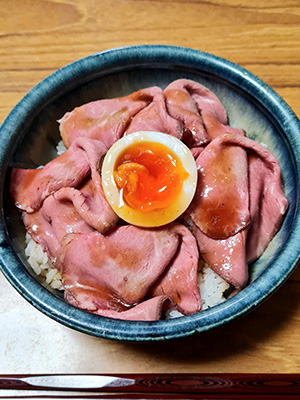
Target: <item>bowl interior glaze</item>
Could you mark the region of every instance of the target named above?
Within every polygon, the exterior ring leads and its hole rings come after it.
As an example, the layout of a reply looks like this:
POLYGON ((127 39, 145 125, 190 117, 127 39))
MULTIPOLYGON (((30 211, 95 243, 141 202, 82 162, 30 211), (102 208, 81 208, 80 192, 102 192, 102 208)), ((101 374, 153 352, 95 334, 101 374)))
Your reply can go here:
POLYGON ((297 237, 299 230, 298 180, 300 157, 300 127, 298 119, 282 99, 267 85, 251 73, 228 61, 200 51, 178 47, 149 45, 120 48, 96 54, 75 62, 57 71, 39 84, 27 94, 8 116, 1 128, 1 205, 2 215, 0 237, 0 254, 3 273, 14 287, 31 303, 42 312, 67 326, 94 336, 127 341, 146 341, 176 338, 206 331, 230 321, 250 311, 274 292, 287 278, 296 266, 300 251, 300 245, 297 237), (277 158, 281 166, 283 187, 290 204, 286 217, 281 228, 262 257, 249 267, 249 285, 237 295, 220 305, 193 315, 172 320, 152 322, 136 322, 115 320, 91 314, 65 303, 60 292, 47 289, 31 270, 24 253, 25 241, 25 230, 18 212, 9 199, 9 183, 11 166, 34 168, 55 158, 57 144, 60 139, 57 121, 68 111, 84 103, 99 99, 119 97, 148 86, 166 87, 171 81, 180 78, 192 79, 208 87, 219 97, 226 109, 231 126, 244 129, 249 137, 266 146, 277 158))

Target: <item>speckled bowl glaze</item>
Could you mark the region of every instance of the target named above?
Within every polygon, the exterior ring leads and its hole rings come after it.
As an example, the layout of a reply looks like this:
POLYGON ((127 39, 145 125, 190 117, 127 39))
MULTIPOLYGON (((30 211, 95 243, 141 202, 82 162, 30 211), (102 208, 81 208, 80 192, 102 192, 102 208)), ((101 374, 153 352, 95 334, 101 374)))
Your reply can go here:
POLYGON ((186 48, 158 45, 146 45, 115 49, 92 55, 68 65, 52 74, 29 92, 11 112, 1 127, 0 136, 0 165, 1 177, 0 200, 1 204, 0 249, 1 269, 8 280, 19 293, 35 307, 58 322, 81 332, 103 338, 127 341, 156 341, 182 337, 206 331, 227 323, 249 312, 272 294, 288 277, 297 265, 300 252, 299 178, 300 162, 300 122, 281 97, 257 77, 239 66, 210 54, 186 48), (48 290, 34 274, 27 263, 24 251, 25 231, 19 214, 8 197, 11 166, 35 167, 55 157, 55 147, 59 140, 59 134, 57 120, 74 107, 97 99, 123 96, 141 88, 156 85, 163 88, 173 80, 179 78, 193 79, 209 87, 220 99, 226 108, 231 126, 245 129, 249 137, 268 146, 269 150, 278 158, 281 166, 284 189, 290 203, 287 215, 280 230, 262 257, 250 267, 250 278, 248 286, 235 296, 220 305, 193 315, 170 320, 151 322, 121 321, 95 315, 73 307, 63 301, 61 294, 48 290))

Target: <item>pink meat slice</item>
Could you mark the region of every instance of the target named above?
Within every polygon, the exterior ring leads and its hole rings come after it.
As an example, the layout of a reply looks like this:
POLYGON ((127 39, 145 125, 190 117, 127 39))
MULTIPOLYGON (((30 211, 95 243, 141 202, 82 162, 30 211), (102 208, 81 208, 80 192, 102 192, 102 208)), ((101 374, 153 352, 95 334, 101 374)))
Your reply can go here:
POLYGON ((96 139, 102 142, 109 149, 115 141, 122 137, 128 125, 133 117, 140 111, 153 101, 153 96, 162 89, 155 87, 149 87, 151 88, 142 89, 127 96, 118 98, 100 100, 88 103, 76 108, 72 111, 65 114, 60 121, 60 130, 63 141, 67 149, 77 138, 82 137, 96 139))
MULTIPOLYGON (((217 137, 225 133, 231 133, 245 136, 246 134, 244 130, 232 127, 229 126, 221 123, 215 119, 215 118, 208 114, 202 113, 202 117, 205 129, 208 136, 210 142, 217 137)), ((204 149, 206 145, 197 145, 199 146, 195 146, 190 149, 192 153, 194 158, 197 159, 198 157, 204 149)))
MULTIPOLYGON (((249 138, 231 133, 222 135, 213 140, 212 144, 218 144, 213 148, 222 153, 224 146, 241 147, 250 154, 249 161, 249 191, 248 196, 250 200, 248 207, 250 207, 251 225, 246 224, 243 228, 232 233, 228 230, 228 237, 217 238, 207 234, 205 230, 200 228, 198 222, 193 220, 193 232, 197 240, 202 257, 213 270, 238 290, 245 286, 248 277, 247 264, 260 256, 276 233, 288 206, 288 201, 283 192, 280 177, 280 167, 276 158, 264 147, 249 138)), ((202 195, 205 195, 205 191, 201 191, 202 195)), ((199 157, 200 159, 204 151, 199 157)))
POLYGON ((196 193, 189 210, 190 217, 195 225, 206 235, 214 239, 224 239, 235 234, 245 228, 250 222, 248 183, 248 169, 247 154, 244 148, 237 143, 227 138, 239 138, 240 135, 228 134, 224 134, 213 140, 201 153, 196 161, 198 168, 198 183, 196 193))
POLYGON ((204 146, 197 146, 190 149, 190 150, 194 158, 195 159, 199 158, 198 157, 204 149, 206 147, 204 146))
POLYGON ((56 268, 61 269, 61 250, 67 241, 71 239, 73 235, 92 233, 94 229, 82 219, 76 210, 72 202, 66 199, 58 199, 59 195, 59 191, 49 196, 44 201, 42 207, 32 213, 23 212, 23 221, 27 231, 36 243, 40 244, 56 268))
POLYGON ((153 101, 146 107, 138 112, 132 119, 126 131, 126 135, 136 132, 141 131, 153 131, 160 132, 172 135, 181 140, 183 133, 183 127, 181 122, 169 115, 166 108, 164 92, 160 89, 157 89, 153 97, 153 101))
POLYGON ((78 150, 76 144, 69 151, 64 153, 60 156, 48 163, 45 167, 38 169, 29 169, 13 168, 11 178, 11 183, 10 190, 11 196, 15 204, 18 208, 27 212, 33 212, 40 207, 44 199, 52 193, 64 186, 76 186, 81 183, 90 172, 90 166, 86 161, 85 157, 78 157, 78 150))
POLYGON ((63 187, 75 187, 81 184, 85 178, 89 175, 92 169, 96 169, 98 161, 106 152, 107 148, 100 142, 92 140, 78 139, 68 150, 48 163, 43 168, 33 169, 29 169, 13 168, 12 172, 10 190, 11 196, 14 202, 17 207, 28 212, 32 212, 36 210, 41 206, 42 202, 47 196, 63 187))
POLYGON ((77 189, 69 187, 62 188, 55 193, 55 199, 61 202, 70 201, 78 214, 87 224, 101 233, 104 233, 115 226, 119 218, 112 210, 106 199, 102 189, 102 187, 97 188, 93 179, 89 178, 77 189))
POLYGON ((282 189, 281 180, 281 172, 279 163, 275 156, 262 146, 254 142, 252 149, 249 153, 250 209, 251 217, 251 224, 248 235, 247 244, 247 262, 251 263, 262 255, 280 227, 284 216, 287 210, 289 202, 282 189))
POLYGON ((151 298, 140 303, 125 311, 116 311, 107 309, 105 310, 97 310, 97 314, 107 317, 125 320, 142 321, 155 321, 161 319, 162 315, 162 312, 174 308, 173 300, 166 296, 161 295, 151 298))
POLYGON ((199 254, 196 239, 186 227, 180 224, 174 223, 171 229, 180 236, 181 240, 176 254, 172 261, 158 280, 150 290, 149 295, 152 296, 166 295, 171 297, 175 302, 177 310, 186 315, 192 314, 199 311, 201 308, 201 300, 198 279, 198 268, 199 254))
POLYGON ((167 86, 164 92, 165 94, 168 113, 174 118, 182 122, 185 129, 185 136, 184 140, 188 145, 189 147, 198 146, 207 143, 209 140, 203 121, 202 116, 204 113, 210 115, 223 124, 227 124, 227 115, 225 109, 216 95, 207 88, 200 84, 194 81, 186 79, 180 79, 173 82, 167 86))
POLYGON ((104 232, 115 225, 118 219, 117 215, 113 211, 107 201, 103 192, 100 175, 98 169, 99 160, 106 153, 106 148, 101 142, 90 139, 79 138, 73 143, 69 149, 60 156, 49 162, 44 168, 32 170, 13 169, 10 189, 12 198, 16 205, 21 209, 29 213, 36 211, 41 207, 45 198, 54 193, 57 193, 57 200, 62 199, 67 199, 72 201, 79 214, 88 224, 101 232, 104 232))
POLYGON ((149 289, 172 260, 178 248, 179 238, 175 233, 167 229, 157 229, 149 230, 128 225, 119 227, 109 234, 105 236, 97 232, 79 235, 65 245, 62 272, 66 301, 76 306, 96 313, 102 310, 113 310, 119 312, 125 311, 142 301, 149 289))
POLYGON ((212 270, 228 283, 234 286, 236 291, 241 290, 246 285, 248 278, 248 268, 246 262, 245 248, 246 246, 247 228, 238 233, 225 239, 217 240, 207 236, 201 230, 194 226, 193 233, 195 236, 203 259, 209 266, 212 270))
POLYGON ((226 133, 230 133, 245 136, 246 134, 244 130, 232 127, 220 122, 212 116, 203 112, 205 113, 202 113, 203 122, 210 141, 221 135, 226 133))

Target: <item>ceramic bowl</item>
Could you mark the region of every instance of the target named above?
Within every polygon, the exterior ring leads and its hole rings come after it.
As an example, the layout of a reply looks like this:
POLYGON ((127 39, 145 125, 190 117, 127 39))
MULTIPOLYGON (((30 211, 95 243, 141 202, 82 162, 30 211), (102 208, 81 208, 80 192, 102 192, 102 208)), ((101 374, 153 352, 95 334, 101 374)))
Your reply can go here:
POLYGON ((300 128, 299 120, 279 95, 260 79, 238 65, 210 54, 186 48, 160 45, 146 45, 113 49, 92 55, 66 66, 49 76, 30 91, 11 112, 1 127, 0 138, 0 171, 1 175, 0 202, 1 209, 0 244, 1 269, 7 279, 19 293, 35 307, 58 322, 81 332, 103 338, 127 341, 155 341, 182 337, 206 331, 227 323, 247 313, 265 300, 285 281, 297 265, 300 252, 299 206, 300 128), (35 167, 54 158, 59 136, 57 121, 66 112, 84 103, 98 99, 123 96, 141 88, 155 85, 163 87, 177 78, 193 79, 209 87, 221 100, 227 111, 230 125, 245 129, 249 138, 265 143, 280 162, 285 193, 290 203, 283 225, 263 256, 250 267, 250 280, 246 288, 222 304, 190 316, 154 322, 137 322, 116 320, 98 316, 76 308, 63 301, 61 294, 47 288, 36 277, 27 263, 24 251, 25 231, 19 214, 10 200, 8 191, 11 166, 35 167))

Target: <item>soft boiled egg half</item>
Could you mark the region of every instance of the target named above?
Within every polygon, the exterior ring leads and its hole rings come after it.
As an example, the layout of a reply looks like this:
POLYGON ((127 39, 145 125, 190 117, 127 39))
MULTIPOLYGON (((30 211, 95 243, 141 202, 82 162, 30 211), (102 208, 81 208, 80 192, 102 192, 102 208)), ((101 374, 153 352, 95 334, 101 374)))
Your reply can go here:
POLYGON ((187 209, 195 194, 197 182, 197 169, 195 161, 188 147, 182 142, 173 136, 158 132, 140 131, 125 136, 116 142, 108 151, 103 161, 102 168, 102 184, 105 195, 112 208, 119 217, 130 224, 142 227, 158 227, 169 223, 175 220, 187 209))

